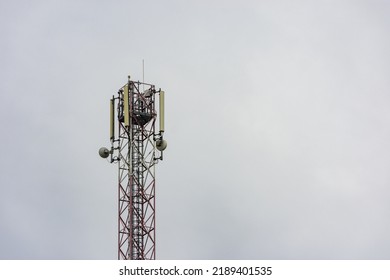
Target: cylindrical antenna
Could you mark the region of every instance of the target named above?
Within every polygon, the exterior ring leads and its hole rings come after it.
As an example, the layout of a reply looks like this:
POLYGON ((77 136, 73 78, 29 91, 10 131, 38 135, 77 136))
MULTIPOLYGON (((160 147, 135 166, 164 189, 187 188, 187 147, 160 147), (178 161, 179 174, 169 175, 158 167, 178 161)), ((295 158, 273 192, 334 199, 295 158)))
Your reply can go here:
POLYGON ((124 106, 124 122, 125 126, 129 126, 130 122, 129 121, 129 84, 126 84, 124 87, 124 106))
POLYGON ((115 111, 114 105, 115 107, 114 102, 114 96, 110 101, 110 140, 113 141, 115 137, 114 132, 114 109, 115 111))
POLYGON ((159 120, 160 132, 164 132, 164 99, 165 92, 164 91, 160 91, 159 100, 159 120))

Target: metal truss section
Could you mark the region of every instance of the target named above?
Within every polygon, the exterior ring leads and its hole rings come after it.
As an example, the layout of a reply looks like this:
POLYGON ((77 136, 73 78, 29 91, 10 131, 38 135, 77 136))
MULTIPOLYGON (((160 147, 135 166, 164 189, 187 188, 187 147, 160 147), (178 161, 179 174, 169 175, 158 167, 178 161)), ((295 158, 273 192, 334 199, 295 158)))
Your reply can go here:
POLYGON ((156 140, 155 125, 156 121, 155 98, 156 91, 154 86, 129 80, 127 84, 119 90, 117 111, 118 119, 118 138, 112 141, 118 141, 117 151, 118 149, 118 198, 119 202, 118 209, 118 259, 127 260, 155 260, 155 242, 156 238, 155 223, 155 165, 157 161, 156 154, 156 140))

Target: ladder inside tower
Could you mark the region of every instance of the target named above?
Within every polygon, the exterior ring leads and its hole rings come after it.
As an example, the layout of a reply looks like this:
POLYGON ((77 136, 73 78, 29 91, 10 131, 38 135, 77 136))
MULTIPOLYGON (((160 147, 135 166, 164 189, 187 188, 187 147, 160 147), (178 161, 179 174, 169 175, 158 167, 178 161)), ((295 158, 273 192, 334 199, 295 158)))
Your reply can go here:
POLYGON ((131 130, 133 140, 132 149, 132 171, 133 181, 132 192, 133 218, 132 216, 133 224, 132 229, 133 245, 132 259, 142 259, 144 256, 144 223, 143 219, 144 215, 144 201, 143 197, 144 187, 144 166, 143 164, 144 148, 143 125, 150 120, 148 118, 146 113, 140 115, 139 112, 146 111, 142 102, 138 102, 139 100, 134 95, 133 104, 134 112, 132 116, 133 120, 132 131, 131 130))

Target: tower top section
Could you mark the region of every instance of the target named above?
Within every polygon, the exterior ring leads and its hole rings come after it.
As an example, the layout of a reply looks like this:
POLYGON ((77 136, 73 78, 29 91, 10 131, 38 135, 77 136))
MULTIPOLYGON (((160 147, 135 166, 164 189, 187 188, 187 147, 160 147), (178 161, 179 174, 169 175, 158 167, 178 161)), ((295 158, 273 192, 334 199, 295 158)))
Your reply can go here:
POLYGON ((115 162, 120 159, 114 154, 117 149, 118 136, 116 132, 118 127, 123 126, 123 129, 129 131, 136 127, 140 128, 152 126, 154 146, 161 153, 155 158, 158 160, 163 160, 163 151, 167 148, 167 143, 164 139, 165 125, 165 92, 160 89, 156 89, 155 85, 133 80, 128 75, 128 82, 118 89, 117 96, 112 96, 110 103, 110 132, 111 150, 103 147, 98 154, 103 157, 107 157, 107 149, 110 156, 111 154, 111 162, 115 162), (159 125, 158 130, 156 128, 157 120, 159 125))

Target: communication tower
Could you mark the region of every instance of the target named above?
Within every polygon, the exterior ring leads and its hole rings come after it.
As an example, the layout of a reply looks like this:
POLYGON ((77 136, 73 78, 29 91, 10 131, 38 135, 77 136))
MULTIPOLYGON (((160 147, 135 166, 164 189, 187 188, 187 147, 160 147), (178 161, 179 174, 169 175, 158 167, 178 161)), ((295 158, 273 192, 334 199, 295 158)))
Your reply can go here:
POLYGON ((104 158, 110 157, 110 163, 118 163, 118 260, 152 260, 156 258, 155 244, 156 246, 155 193, 156 182, 155 175, 155 166, 159 160, 163 160, 163 153, 168 143, 163 139, 164 129, 164 92, 160 89, 156 90, 155 86, 147 83, 130 80, 130 75, 126 84, 119 89, 117 95, 112 97, 110 101, 110 134, 111 148, 100 148, 99 155, 104 158), (159 130, 155 129, 158 116, 159 130))

